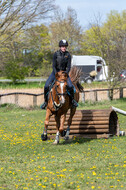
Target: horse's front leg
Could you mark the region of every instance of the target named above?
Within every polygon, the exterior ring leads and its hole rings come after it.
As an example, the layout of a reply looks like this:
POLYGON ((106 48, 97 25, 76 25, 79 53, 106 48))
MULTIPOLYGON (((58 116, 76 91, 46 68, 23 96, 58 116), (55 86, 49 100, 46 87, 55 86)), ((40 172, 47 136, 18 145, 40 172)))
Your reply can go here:
POLYGON ((70 115, 68 120, 66 133, 65 138, 65 140, 69 140, 70 128, 72 121, 72 119, 76 111, 76 110, 77 109, 72 107, 70 111, 70 115))
POLYGON ((66 131, 64 129, 64 125, 66 117, 66 113, 62 115, 61 118, 60 129, 59 129, 61 136, 65 136, 66 135, 66 131))
POLYGON ((42 141, 46 141, 47 139, 47 130, 50 118, 52 114, 50 110, 48 109, 47 108, 46 113, 45 124, 43 134, 41 136, 42 141))
POLYGON ((55 115, 56 127, 56 131, 57 129, 55 141, 52 143, 56 145, 59 144, 59 136, 60 132, 59 134, 60 122, 60 118, 56 116, 55 115))

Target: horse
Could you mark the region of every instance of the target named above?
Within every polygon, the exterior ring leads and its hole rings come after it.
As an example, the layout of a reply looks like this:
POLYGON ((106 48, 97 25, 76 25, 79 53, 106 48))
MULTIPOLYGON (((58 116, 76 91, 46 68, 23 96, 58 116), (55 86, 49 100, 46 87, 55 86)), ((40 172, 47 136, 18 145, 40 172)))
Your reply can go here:
MULTIPOLYGON (((49 93, 48 98, 48 103, 46 111, 45 124, 43 134, 42 133, 41 138, 43 141, 47 140, 47 130, 50 118, 53 115, 55 115, 56 127, 57 133, 56 131, 56 136, 55 140, 53 144, 59 144, 59 135, 64 136, 65 140, 69 140, 70 126, 72 122, 72 119, 76 111, 76 107, 73 107, 71 101, 71 99, 69 93, 67 89, 67 80, 68 76, 66 72, 62 71, 59 72, 55 74, 55 82, 49 93), (64 130, 64 124, 66 117, 66 115, 69 109, 70 109, 70 115, 67 124, 67 128, 65 132, 64 130)), ((78 103, 79 99, 79 92, 84 90, 83 89, 83 88, 79 82, 79 79, 82 73, 81 70, 74 66, 74 67, 71 68, 69 75, 70 77, 75 90, 74 97, 74 98, 78 103)))

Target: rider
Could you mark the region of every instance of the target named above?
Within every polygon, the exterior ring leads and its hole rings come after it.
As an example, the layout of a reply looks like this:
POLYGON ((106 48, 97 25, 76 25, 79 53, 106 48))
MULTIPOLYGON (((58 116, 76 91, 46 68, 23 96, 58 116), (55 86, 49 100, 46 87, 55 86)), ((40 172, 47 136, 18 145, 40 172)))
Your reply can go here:
POLYGON ((48 101, 49 85, 52 84, 55 79, 55 74, 60 71, 65 71, 68 75, 67 83, 67 87, 70 97, 72 101, 72 106, 77 108, 78 104, 74 99, 74 88, 72 84, 71 80, 69 76, 69 72, 71 67, 71 56, 69 52, 67 51, 66 50, 68 46, 68 42, 64 39, 60 41, 59 44, 60 49, 54 53, 53 58, 53 70, 51 74, 47 80, 44 88, 44 96, 45 102, 41 105, 41 109, 45 109, 47 105, 48 101))

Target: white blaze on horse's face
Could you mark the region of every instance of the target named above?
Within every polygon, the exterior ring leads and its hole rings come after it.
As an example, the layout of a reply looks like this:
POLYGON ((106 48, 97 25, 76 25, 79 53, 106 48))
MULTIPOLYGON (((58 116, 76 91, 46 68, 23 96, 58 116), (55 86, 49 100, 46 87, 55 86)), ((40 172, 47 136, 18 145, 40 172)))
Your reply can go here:
MULTIPOLYGON (((63 95, 61 95, 60 102, 62 104, 66 103, 65 102, 65 99, 63 95)), ((61 94, 65 93, 63 91, 64 83, 60 83, 61 93, 61 94)))

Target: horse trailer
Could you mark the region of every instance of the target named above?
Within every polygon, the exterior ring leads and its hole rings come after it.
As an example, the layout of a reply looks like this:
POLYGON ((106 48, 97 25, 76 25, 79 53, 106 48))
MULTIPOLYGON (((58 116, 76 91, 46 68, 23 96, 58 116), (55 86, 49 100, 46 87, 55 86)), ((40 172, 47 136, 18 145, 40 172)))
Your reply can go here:
POLYGON ((90 83, 94 80, 95 81, 106 81, 106 80, 108 76, 108 66, 106 66, 105 60, 101 57, 97 56, 81 55, 73 55, 72 58, 72 66, 76 66, 80 68, 82 71, 81 81, 85 82, 90 83), (95 76, 90 76, 90 73, 93 71, 95 71, 95 76))

